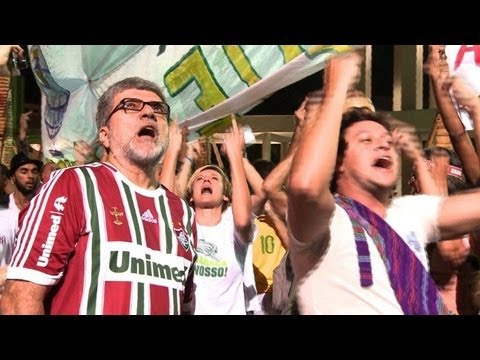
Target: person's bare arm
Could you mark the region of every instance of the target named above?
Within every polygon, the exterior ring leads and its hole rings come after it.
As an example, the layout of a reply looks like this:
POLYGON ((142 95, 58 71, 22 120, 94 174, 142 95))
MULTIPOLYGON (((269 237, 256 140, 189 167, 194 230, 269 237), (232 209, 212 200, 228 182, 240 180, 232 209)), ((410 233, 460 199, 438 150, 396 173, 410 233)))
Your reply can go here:
MULTIPOLYGON (((444 195, 446 194, 443 188, 439 188, 438 182, 442 183, 442 179, 438 176, 434 178, 427 165, 426 160, 422 152, 421 144, 415 131, 415 128, 396 119, 393 123, 395 128, 392 133, 392 137, 395 145, 412 161, 416 178, 418 182, 419 190, 420 194, 439 195, 444 195)), ((443 182, 446 186, 446 176, 444 176, 443 182)))
POLYGON ((267 200, 267 196, 262 187, 264 181, 253 165, 249 161, 246 157, 243 157, 243 163, 248 184, 252 190, 251 199, 252 207, 252 211, 255 215, 259 215, 263 213, 264 207, 267 200))
POLYGON ((288 251, 289 245, 288 231, 286 223, 286 219, 279 216, 272 208, 269 201, 265 206, 265 212, 270 218, 272 222, 273 227, 281 242, 283 247, 288 251))
MULTIPOLYGON (((423 166, 421 171, 416 171, 420 189, 420 193, 432 195, 437 195, 448 196, 447 174, 450 160, 448 156, 435 155, 428 168, 424 165, 423 166)), ((436 250, 438 254, 433 253, 433 256, 440 256, 442 261, 450 264, 451 268, 458 268, 466 259, 468 254, 469 248, 466 247, 462 238, 457 238, 436 243, 436 250)), ((441 265, 437 262, 431 262, 431 270, 433 271, 435 267, 441 265)), ((419 164, 426 164, 422 156, 417 162, 419 164)))
POLYGON ((28 128, 29 128, 28 123, 30 121, 30 117, 33 112, 29 111, 24 113, 23 112, 20 116, 19 121, 19 131, 17 139, 16 148, 17 146, 17 153, 24 153, 28 158, 29 156, 29 146, 27 138, 28 128))
MULTIPOLYGON (((477 148, 477 156, 476 161, 479 165, 480 163, 480 99, 477 95, 474 89, 467 83, 465 79, 456 76, 448 79, 444 82, 452 89, 453 95, 457 101, 459 105, 466 109, 470 116, 473 122, 473 129, 475 136, 475 141, 477 148)), ((462 161, 463 166, 463 158, 462 161)))
POLYGON ((347 92, 358 79, 360 74, 361 55, 355 53, 351 53, 341 56, 335 56, 328 61, 325 70, 324 78, 325 80, 323 101, 320 103, 318 98, 309 98, 306 106, 307 114, 307 121, 312 116, 312 123, 308 124, 302 135, 298 148, 294 156, 288 186, 288 224, 293 235, 298 241, 306 243, 325 239, 329 229, 330 219, 335 209, 334 198, 330 191, 330 183, 336 166, 338 142, 344 104, 347 97, 347 92))
POLYGON ((185 198, 187 190, 188 181, 194 169, 198 159, 202 157, 202 148, 197 140, 194 142, 185 146, 187 146, 186 153, 180 168, 175 178, 175 194, 181 198, 185 198))
POLYGON ((445 45, 430 45, 430 51, 426 69, 430 76, 434 96, 444 124, 447 130, 454 149, 461 159, 466 178, 472 183, 476 183, 480 178, 480 165, 473 145, 459 117, 448 91, 449 87, 446 81, 449 77, 449 70, 445 55, 445 45))
MULTIPOLYGON (((264 181, 253 165, 251 164, 246 156, 243 156, 242 159, 244 169, 247 182, 253 192, 250 194, 251 204, 251 211, 257 216, 263 213, 264 207, 267 200, 266 195, 262 187, 263 181, 264 181)), ((245 155, 245 140, 243 135, 239 140, 241 144, 242 151, 242 155, 245 155)), ((221 146, 221 153, 226 156, 226 146, 221 146)), ((243 133, 243 130, 240 131, 243 133)))
POLYGON ((471 232, 480 230, 480 208, 478 205, 480 202, 480 189, 475 189, 449 196, 443 201, 440 211, 438 222, 441 239, 452 239, 460 237, 471 232))
MULTIPOLYGON (((446 262, 451 265, 452 270, 457 268, 464 263, 468 255, 470 247, 464 241, 462 237, 449 240, 441 241, 436 244, 438 254, 444 262, 446 262)), ((437 156, 432 164, 430 171, 435 182, 440 195, 448 195, 447 175, 449 164, 449 158, 446 156, 437 156)), ((432 270, 437 263, 431 265, 432 270)))
MULTIPOLYGON (((455 98, 460 106, 467 110, 473 122, 476 146, 477 146, 477 156, 476 160, 477 164, 480 164, 480 149, 478 149, 480 145, 480 100, 475 92, 462 77, 451 77, 445 80, 446 87, 450 87, 455 98)), ((470 248, 462 238, 449 241, 442 241, 437 244, 438 251, 443 260, 447 261, 455 268, 461 265, 467 258, 470 248)))
POLYGON ((292 155, 287 155, 272 171, 265 179, 263 183, 263 189, 274 212, 285 221, 286 219, 287 207, 288 199, 287 194, 284 190, 285 183, 288 177, 293 157, 293 153, 292 155))
POLYGON ((230 164, 230 168, 232 187, 232 197, 231 201, 234 224, 236 233, 240 235, 242 241, 246 243, 253 240, 252 238, 253 224, 251 216, 252 212, 251 210, 252 206, 242 158, 243 144, 243 133, 238 126, 235 117, 233 117, 231 131, 226 133, 224 139, 225 150, 230 164))
POLYGON ((173 120, 169 127, 169 142, 163 161, 159 177, 159 182, 169 190, 174 192, 175 188, 175 179, 177 162, 179 154, 181 150, 182 144, 182 130, 178 128, 177 122, 173 120))
POLYGON ((298 146, 302 130, 305 124, 305 107, 308 99, 306 97, 294 114, 296 123, 295 129, 288 152, 284 159, 275 167, 265 179, 263 183, 263 189, 266 194, 273 211, 282 219, 286 220, 287 205, 288 199, 286 192, 283 190, 290 171, 292 160, 298 146))
POLYGON ((7 280, 4 292, 0 302, 0 313, 3 315, 42 315, 45 313, 44 304, 44 300, 49 288, 49 287, 32 283, 27 281, 13 280, 7 280))

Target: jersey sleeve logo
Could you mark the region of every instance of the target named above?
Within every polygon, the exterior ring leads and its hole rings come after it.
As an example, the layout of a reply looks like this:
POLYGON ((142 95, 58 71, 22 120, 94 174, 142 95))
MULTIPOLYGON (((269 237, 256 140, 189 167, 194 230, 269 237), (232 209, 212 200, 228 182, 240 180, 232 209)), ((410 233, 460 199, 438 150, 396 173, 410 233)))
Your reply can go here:
POLYGON ((181 244, 183 248, 187 251, 189 250, 189 239, 182 223, 181 222, 177 222, 177 227, 173 226, 173 229, 177 239, 181 244))

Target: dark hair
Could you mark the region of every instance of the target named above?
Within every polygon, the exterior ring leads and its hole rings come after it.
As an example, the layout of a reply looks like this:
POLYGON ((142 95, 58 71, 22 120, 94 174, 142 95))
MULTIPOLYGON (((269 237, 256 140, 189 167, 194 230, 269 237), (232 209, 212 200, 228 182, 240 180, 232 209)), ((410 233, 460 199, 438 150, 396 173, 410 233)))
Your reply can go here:
POLYGON ((18 169, 19 168, 27 164, 34 164, 39 172, 43 166, 43 162, 39 160, 29 158, 25 153, 21 152, 13 156, 10 163, 9 177, 12 177, 18 169))
POLYGON ((96 118, 97 129, 99 129, 105 125, 109 115, 116 104, 112 104, 113 100, 117 94, 130 89, 146 90, 154 93, 160 97, 162 102, 166 102, 165 96, 163 94, 160 87, 156 84, 150 81, 137 77, 129 77, 110 86, 103 94, 100 98, 98 104, 96 118))
POLYGON ((265 179, 275 167, 275 165, 272 161, 260 159, 256 159, 252 164, 252 165, 260 175, 263 179, 265 179))
MULTIPOLYGON (((456 166, 454 167, 462 168, 462 163, 458 155, 453 151, 447 148, 438 146, 434 146, 426 149, 424 151, 425 158, 429 160, 436 156, 447 156, 449 159, 449 165, 456 166)), ((447 175, 447 186, 449 195, 453 194, 459 191, 468 189, 470 186, 466 180, 465 176, 462 171, 462 177, 460 178, 451 175, 447 175)))
MULTIPOLYGON (((388 122, 389 115, 385 113, 379 112, 372 112, 371 110, 364 108, 353 108, 343 114, 342 119, 340 130, 337 153, 337 166, 342 162, 346 151, 348 147, 348 144, 345 139, 345 134, 348 128, 358 122, 365 121, 372 121, 377 123, 383 126, 388 132, 392 131, 388 122)), ((336 183, 338 179, 338 173, 335 171, 330 187, 332 192, 336 192, 336 183)))
MULTIPOLYGON (((7 166, 1 163, 0 164, 0 176, 2 175, 6 177, 8 177, 9 173, 9 170, 7 166)), ((2 185, 4 184, 0 184, 1 185, 2 185)))

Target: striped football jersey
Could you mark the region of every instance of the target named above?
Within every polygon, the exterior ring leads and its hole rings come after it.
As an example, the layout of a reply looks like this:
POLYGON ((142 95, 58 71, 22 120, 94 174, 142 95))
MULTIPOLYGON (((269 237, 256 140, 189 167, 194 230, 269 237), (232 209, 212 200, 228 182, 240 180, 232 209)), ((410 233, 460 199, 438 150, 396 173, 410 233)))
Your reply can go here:
POLYGON ((57 171, 32 200, 29 207, 20 214, 18 237, 8 274, 8 279, 20 279, 43 285, 52 286, 46 312, 53 314, 180 314, 184 305, 193 300, 193 267, 197 237, 193 211, 186 202, 163 187, 153 190, 146 190, 135 185, 110 164, 96 163, 57 171))

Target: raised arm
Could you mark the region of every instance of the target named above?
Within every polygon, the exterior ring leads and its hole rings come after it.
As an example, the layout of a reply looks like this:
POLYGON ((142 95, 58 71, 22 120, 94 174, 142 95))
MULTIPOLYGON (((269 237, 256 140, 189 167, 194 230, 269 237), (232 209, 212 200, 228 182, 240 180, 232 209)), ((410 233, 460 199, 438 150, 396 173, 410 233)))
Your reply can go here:
POLYGON ((249 242, 253 240, 253 224, 251 216, 251 201, 247 182, 242 158, 243 144, 243 134, 238 126, 235 118, 233 116, 231 131, 226 133, 224 139, 225 149, 230 165, 230 171, 232 187, 232 197, 231 201, 235 230, 244 242, 249 242))
POLYGON ((17 139, 16 148, 17 146, 17 153, 24 153, 28 158, 29 156, 29 146, 27 138, 28 130, 29 126, 28 125, 29 120, 30 122, 30 117, 33 112, 34 111, 29 111, 21 114, 19 120, 19 131, 17 139))
POLYGON ((295 129, 288 152, 284 159, 275 167, 265 179, 263 183, 263 187, 273 211, 282 219, 286 222, 286 215, 288 198, 284 188, 287 179, 290 172, 293 157, 298 147, 300 137, 305 124, 305 107, 308 99, 306 97, 294 114, 296 125, 295 129))
POLYGON ((267 202, 265 206, 265 213, 269 216, 276 233, 284 248, 284 249, 289 250, 289 244, 288 231, 286 222, 286 218, 281 218, 273 209, 270 202, 267 202))
POLYGON ((267 196, 262 187, 264 181, 253 165, 249 161, 247 157, 243 157, 243 163, 245 171, 247 181, 252 191, 251 197, 252 211, 256 216, 262 214, 267 200, 267 196))
MULTIPOLYGON (((452 272, 465 262, 470 249, 468 242, 466 244, 463 238, 457 238, 436 243, 436 250, 433 250, 432 257, 430 261, 431 272, 443 266, 444 270, 452 272), (449 263, 446 266, 441 263, 449 263), (436 258, 439 254, 440 259, 436 258)), ((435 182, 440 195, 448 195, 447 177, 450 160, 448 156, 434 155, 430 171, 435 182)))
MULTIPOLYGON (((405 155, 412 161, 415 177, 417 181, 419 193, 433 195, 446 195, 446 176, 443 177, 439 176, 434 177, 427 166, 425 157, 423 155, 420 142, 413 127, 397 120, 394 123, 396 127, 391 134, 394 142, 405 155), (445 192, 443 189, 443 185, 445 185, 445 192)), ((447 160, 447 168, 448 166, 448 158, 447 160)))
POLYGON ((336 56, 330 59, 326 65, 324 77, 325 81, 323 102, 316 98, 309 98, 306 105, 307 115, 307 122, 311 116, 312 122, 308 124, 301 137, 297 151, 293 158, 288 190, 288 221, 291 232, 298 241, 309 242, 320 239, 327 234, 331 216, 334 210, 334 200, 329 187, 336 165, 338 142, 344 104, 347 97, 347 92, 358 79, 360 74, 361 56, 356 53, 351 53, 341 56, 336 56))
MULTIPOLYGON (((198 161, 202 156, 202 148, 197 140, 192 143, 186 145, 187 147, 185 156, 178 172, 175 178, 175 194, 181 198, 185 198, 187 191, 187 187, 188 181, 191 175, 195 168, 195 166, 198 161)), ((186 136, 185 132, 183 136, 186 136)))
MULTIPOLYGON (((474 131, 475 137, 475 143, 477 147, 477 152, 476 163, 480 168, 480 99, 476 93, 466 81, 466 80, 461 77, 453 77, 448 79, 447 83, 448 82, 455 98, 460 106, 467 110, 473 122, 474 131)), ((475 183, 476 184, 480 179, 480 175, 475 183)))
POLYGON ((169 142, 163 161, 159 177, 159 182, 168 189, 174 193, 175 187, 175 178, 177 162, 182 146, 182 130, 178 126, 176 121, 172 121, 169 127, 169 142))
POLYGON ((448 132, 454 149, 461 159, 464 171, 467 178, 471 183, 476 183, 480 178, 480 165, 472 143, 459 117, 448 91, 448 87, 445 82, 449 77, 449 70, 445 55, 445 45, 430 45, 430 52, 426 68, 430 76, 433 91, 436 103, 442 117, 444 125, 448 132))

